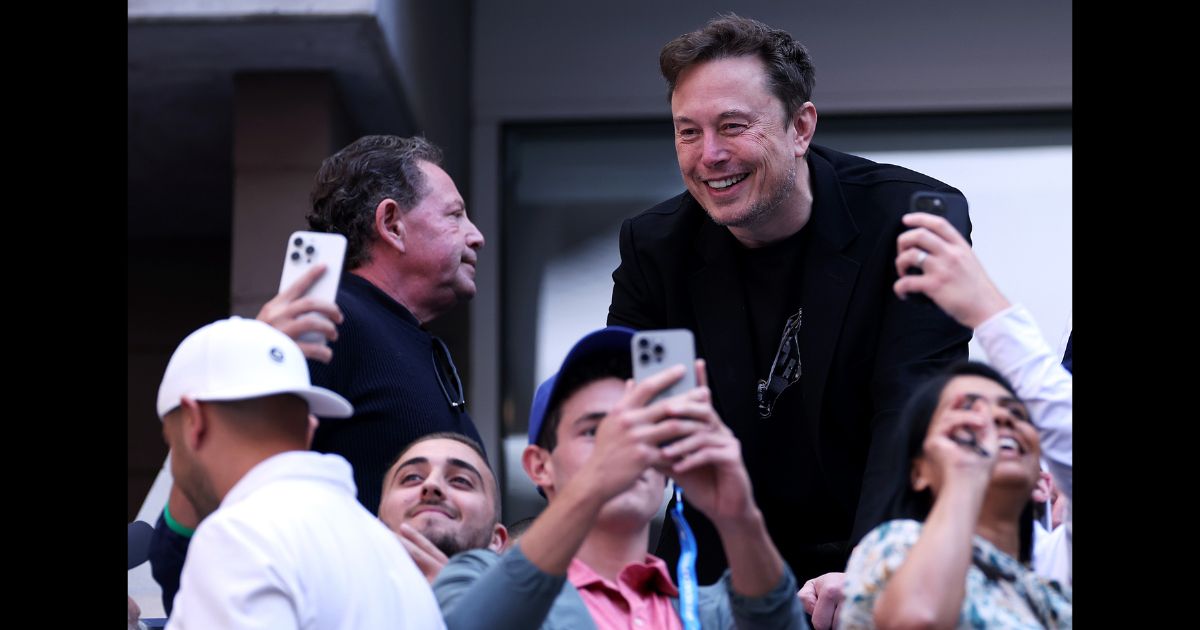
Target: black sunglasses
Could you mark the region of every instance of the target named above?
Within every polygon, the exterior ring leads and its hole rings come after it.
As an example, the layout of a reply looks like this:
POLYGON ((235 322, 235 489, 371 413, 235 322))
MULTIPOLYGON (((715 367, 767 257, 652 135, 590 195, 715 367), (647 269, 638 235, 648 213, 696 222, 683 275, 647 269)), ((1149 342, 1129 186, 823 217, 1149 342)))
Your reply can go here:
POLYGON ((447 347, 441 339, 435 336, 431 336, 432 342, 432 357, 434 369, 443 393, 451 407, 457 411, 461 412, 465 410, 466 403, 462 383, 454 363, 447 347))

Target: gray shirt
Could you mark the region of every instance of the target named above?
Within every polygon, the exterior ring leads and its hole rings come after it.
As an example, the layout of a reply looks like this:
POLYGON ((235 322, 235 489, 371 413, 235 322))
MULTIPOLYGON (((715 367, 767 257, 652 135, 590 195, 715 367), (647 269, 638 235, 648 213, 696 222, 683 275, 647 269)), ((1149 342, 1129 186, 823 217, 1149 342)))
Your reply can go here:
MULTIPOLYGON (((530 563, 517 545, 502 556, 486 549, 468 551, 455 555, 439 574, 433 588, 449 630, 504 628, 540 628, 544 630, 596 628, 589 611, 575 587, 565 577, 547 574, 530 563)), ((779 584, 768 594, 755 598, 740 596, 731 589, 731 573, 727 570, 716 584, 699 588, 698 604, 701 627, 706 630, 749 629, 774 629, 807 630, 809 626, 801 603, 796 594, 798 588, 793 573, 785 565, 785 572, 779 584)), ((680 608, 678 598, 670 598, 677 612, 680 608)))

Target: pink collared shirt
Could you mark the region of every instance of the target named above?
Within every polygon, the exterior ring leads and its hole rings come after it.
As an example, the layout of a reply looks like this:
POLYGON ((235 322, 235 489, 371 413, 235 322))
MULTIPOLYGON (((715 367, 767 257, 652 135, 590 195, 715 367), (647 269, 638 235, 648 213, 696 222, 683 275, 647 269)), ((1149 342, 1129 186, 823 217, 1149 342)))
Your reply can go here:
POLYGON ((599 575, 579 559, 573 559, 568 569, 567 579, 578 591, 599 630, 648 630, 653 629, 682 630, 681 621, 670 599, 679 595, 663 559, 647 554, 645 562, 628 564, 619 573, 615 584, 599 575))

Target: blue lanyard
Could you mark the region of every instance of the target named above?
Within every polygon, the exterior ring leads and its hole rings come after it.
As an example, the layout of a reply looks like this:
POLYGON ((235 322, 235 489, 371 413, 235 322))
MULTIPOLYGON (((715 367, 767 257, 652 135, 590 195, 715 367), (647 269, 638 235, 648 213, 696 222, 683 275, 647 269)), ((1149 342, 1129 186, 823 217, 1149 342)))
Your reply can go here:
POLYGON ((698 588, 695 567, 697 548, 693 533, 683 515, 683 492, 677 483, 674 488, 675 503, 671 515, 678 532, 681 552, 677 565, 677 575, 679 582, 681 619, 684 630, 700 630, 698 611, 698 588))

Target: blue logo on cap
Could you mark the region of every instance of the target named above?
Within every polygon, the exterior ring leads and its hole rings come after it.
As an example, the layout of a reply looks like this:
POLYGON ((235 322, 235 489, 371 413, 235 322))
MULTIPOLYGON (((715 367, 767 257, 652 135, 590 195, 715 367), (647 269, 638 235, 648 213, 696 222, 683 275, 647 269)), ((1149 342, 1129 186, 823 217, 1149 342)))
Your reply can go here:
POLYGON ((279 348, 273 347, 270 351, 270 357, 277 362, 282 363, 284 359, 284 354, 279 348))

